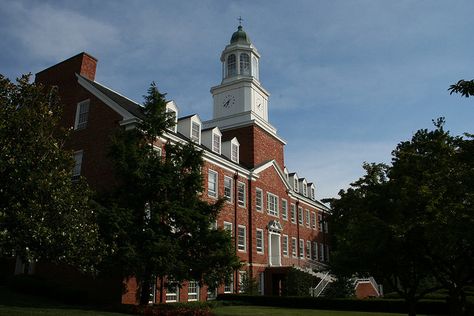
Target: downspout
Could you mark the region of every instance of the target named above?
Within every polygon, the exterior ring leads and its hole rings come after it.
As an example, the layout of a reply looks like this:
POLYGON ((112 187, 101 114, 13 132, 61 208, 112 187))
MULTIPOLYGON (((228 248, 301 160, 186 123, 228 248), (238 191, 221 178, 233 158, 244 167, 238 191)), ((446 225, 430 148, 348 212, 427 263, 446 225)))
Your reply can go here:
MULTIPOLYGON (((237 234, 238 230, 237 221, 237 210, 238 206, 237 191, 238 180, 239 174, 237 170, 236 170, 234 174, 234 227, 233 231, 234 239, 234 244, 235 250, 238 254, 238 238, 237 234)), ((234 273, 234 293, 238 293, 237 278, 238 274, 238 270, 237 269, 234 273)))
POLYGON ((253 278, 253 247, 252 249, 253 241, 253 232, 252 211, 252 205, 253 199, 251 198, 252 196, 252 181, 251 176, 249 180, 248 191, 248 222, 249 230, 248 237, 249 245, 248 249, 249 269, 249 273, 248 277, 249 281, 254 279, 253 278))
MULTIPOLYGON (((300 229, 300 216, 299 203, 299 199, 297 199, 296 202, 296 208, 297 226, 297 244, 296 242, 297 254, 298 266, 300 266, 300 233, 299 235, 300 229)), ((305 214, 301 214, 302 216, 305 214)))

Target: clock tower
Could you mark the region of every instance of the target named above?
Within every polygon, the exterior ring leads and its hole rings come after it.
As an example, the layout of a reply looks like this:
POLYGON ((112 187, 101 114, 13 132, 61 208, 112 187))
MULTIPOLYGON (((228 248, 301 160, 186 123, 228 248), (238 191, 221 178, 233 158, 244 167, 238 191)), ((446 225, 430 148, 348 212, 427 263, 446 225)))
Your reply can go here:
MULTIPOLYGON (((229 43, 224 49, 221 55, 220 60, 222 64, 222 80, 220 84, 211 88, 211 93, 213 97, 213 118, 203 123, 205 128, 218 126, 223 133, 224 137, 228 136, 237 137, 241 145, 245 145, 246 141, 242 139, 242 132, 250 127, 252 130, 258 127, 259 130, 279 143, 283 146, 285 142, 277 136, 276 129, 269 123, 268 116, 268 102, 269 94, 262 86, 259 79, 259 63, 260 55, 241 25, 239 25, 237 30, 233 33, 229 43)), ((252 158, 246 164, 249 166, 255 165, 256 161, 252 158)), ((248 131, 243 133, 250 137, 248 131)), ((281 153, 281 160, 283 160, 283 153, 281 153)), ((245 164, 246 158, 241 161, 245 164)), ((251 147, 255 144, 251 141, 251 147)))

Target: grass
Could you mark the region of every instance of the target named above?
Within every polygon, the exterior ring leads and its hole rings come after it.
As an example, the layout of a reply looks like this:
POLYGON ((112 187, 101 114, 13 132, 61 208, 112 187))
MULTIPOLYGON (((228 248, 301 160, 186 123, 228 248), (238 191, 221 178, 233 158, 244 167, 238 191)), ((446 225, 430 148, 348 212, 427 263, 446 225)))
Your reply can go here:
POLYGON ((217 316, 288 316, 361 316, 365 315, 370 316, 398 316, 405 315, 407 314, 385 313, 357 312, 347 311, 311 310, 312 309, 293 309, 259 306, 224 306, 220 307, 216 307, 213 311, 217 316))
POLYGON ((124 316, 124 314, 92 310, 87 307, 65 305, 57 301, 42 297, 32 296, 14 292, 1 285, 0 288, 0 316, 84 316, 124 316))

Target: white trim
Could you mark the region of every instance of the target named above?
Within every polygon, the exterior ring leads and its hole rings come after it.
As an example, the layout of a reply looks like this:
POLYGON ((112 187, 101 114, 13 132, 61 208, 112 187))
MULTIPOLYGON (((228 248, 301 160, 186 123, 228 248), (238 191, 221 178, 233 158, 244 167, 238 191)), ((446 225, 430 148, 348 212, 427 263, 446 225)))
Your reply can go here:
POLYGON ((247 241, 246 226, 242 225, 238 225, 237 234, 237 250, 240 252, 246 252, 247 247, 246 246, 247 241), (240 243, 240 233, 239 229, 242 228, 243 228, 244 236, 243 235, 243 240, 244 244, 243 245, 243 249, 238 248, 242 246, 240 243))
POLYGON ((207 190, 208 196, 212 198, 217 198, 218 196, 219 183, 218 180, 218 172, 208 168, 207 190), (215 185, 215 189, 214 193, 210 192, 210 176, 211 174, 215 176, 215 180, 214 185, 215 185))
POLYGON ((260 254, 264 254, 265 250, 264 243, 264 231, 261 229, 257 228, 256 231, 256 252, 260 254), (259 232, 261 235, 261 248, 259 251, 258 240, 258 236, 259 232))
POLYGON ((255 199, 256 197, 256 211, 258 212, 263 213, 264 205, 264 199, 263 190, 257 187, 256 190, 255 199), (258 196, 260 192, 260 206, 258 203, 258 196))

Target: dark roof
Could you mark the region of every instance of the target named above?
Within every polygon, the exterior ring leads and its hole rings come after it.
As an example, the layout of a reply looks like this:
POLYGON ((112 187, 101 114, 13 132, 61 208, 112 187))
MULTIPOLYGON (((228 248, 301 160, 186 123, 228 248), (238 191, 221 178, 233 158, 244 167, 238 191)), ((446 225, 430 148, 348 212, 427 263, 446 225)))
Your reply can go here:
POLYGON ((178 122, 180 120, 183 120, 194 116, 197 115, 196 112, 195 114, 191 114, 183 117, 178 118, 178 122))
POLYGON ((239 25, 237 31, 233 33, 231 38, 230 43, 231 44, 238 42, 242 42, 245 43, 250 44, 250 40, 248 36, 244 30, 243 32, 243 29, 241 25, 239 25))
POLYGON ((214 127, 210 127, 203 129, 201 129, 201 133, 202 132, 210 130, 214 129, 218 126, 212 126, 214 127))
POLYGON ((139 118, 144 118, 143 110, 143 106, 127 98, 108 88, 94 81, 88 79, 83 76, 78 75, 89 83, 117 104, 135 116, 139 118))

